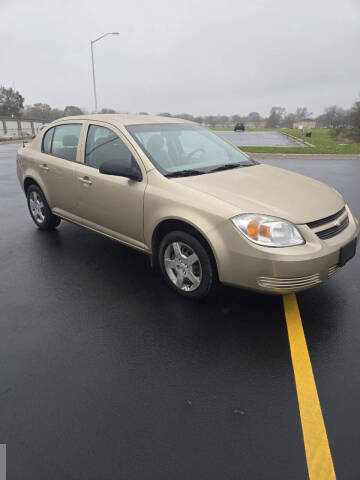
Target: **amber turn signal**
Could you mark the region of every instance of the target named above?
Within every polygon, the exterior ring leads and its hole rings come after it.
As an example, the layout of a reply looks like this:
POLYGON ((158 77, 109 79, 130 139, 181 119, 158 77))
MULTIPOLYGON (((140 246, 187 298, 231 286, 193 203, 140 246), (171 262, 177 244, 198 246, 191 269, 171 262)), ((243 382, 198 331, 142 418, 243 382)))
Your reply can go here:
POLYGON ((252 220, 248 223, 247 228, 247 232, 248 236, 254 239, 257 239, 259 231, 259 222, 255 220, 252 220))

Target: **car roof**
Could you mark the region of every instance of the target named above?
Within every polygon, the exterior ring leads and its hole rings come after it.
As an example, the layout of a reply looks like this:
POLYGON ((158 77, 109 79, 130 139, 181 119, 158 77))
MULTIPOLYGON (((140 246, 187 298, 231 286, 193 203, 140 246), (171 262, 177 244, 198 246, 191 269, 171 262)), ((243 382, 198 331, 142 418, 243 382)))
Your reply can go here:
POLYGON ((56 120, 56 123, 63 120, 86 120, 101 121, 111 123, 117 125, 133 125, 142 124, 165 123, 195 123, 190 121, 179 118, 167 117, 163 116, 141 115, 115 114, 93 114, 89 115, 80 115, 60 118, 56 120))

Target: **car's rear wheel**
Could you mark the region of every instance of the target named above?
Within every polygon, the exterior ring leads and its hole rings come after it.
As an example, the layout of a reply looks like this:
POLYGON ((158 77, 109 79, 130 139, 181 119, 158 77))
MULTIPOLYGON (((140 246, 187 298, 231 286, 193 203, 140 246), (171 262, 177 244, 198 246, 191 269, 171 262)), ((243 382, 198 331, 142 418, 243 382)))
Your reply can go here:
POLYGON ((159 250, 159 262, 164 278, 175 291, 184 296, 191 298, 202 298, 206 296, 212 288, 214 281, 214 272, 210 257, 206 250, 199 240, 193 236, 185 232, 179 231, 175 231, 167 234, 161 242, 159 250))
POLYGON ((53 214, 52 213, 49 207, 45 197, 41 189, 36 185, 32 183, 27 190, 27 197, 28 207, 32 218, 35 223, 39 229, 44 230, 51 230, 57 227, 60 223, 61 219, 53 214))

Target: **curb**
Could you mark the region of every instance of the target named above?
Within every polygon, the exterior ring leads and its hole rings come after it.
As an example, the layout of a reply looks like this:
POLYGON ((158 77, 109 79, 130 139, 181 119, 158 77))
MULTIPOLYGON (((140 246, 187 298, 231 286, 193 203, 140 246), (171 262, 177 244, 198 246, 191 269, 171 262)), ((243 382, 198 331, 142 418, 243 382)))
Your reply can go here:
POLYGON ((278 132, 280 133, 303 145, 310 147, 314 147, 314 145, 300 138, 287 133, 287 132, 282 131, 278 132))

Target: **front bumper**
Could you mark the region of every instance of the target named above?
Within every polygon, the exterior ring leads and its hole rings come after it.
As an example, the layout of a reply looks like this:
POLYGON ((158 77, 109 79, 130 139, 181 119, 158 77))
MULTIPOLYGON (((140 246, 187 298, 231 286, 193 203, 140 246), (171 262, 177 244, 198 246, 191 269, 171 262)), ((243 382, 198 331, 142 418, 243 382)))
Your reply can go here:
POLYGON ((285 293, 301 291, 324 282, 336 273, 340 269, 339 264, 340 249, 355 238, 359 239, 360 230, 358 222, 352 215, 347 206, 349 225, 339 234, 326 240, 321 239, 306 225, 297 225, 306 242, 304 245, 280 248, 262 247, 247 240, 233 226, 230 221, 223 223, 220 228, 211 232, 209 239, 213 247, 218 269, 219 279, 223 283, 269 293, 285 293))

